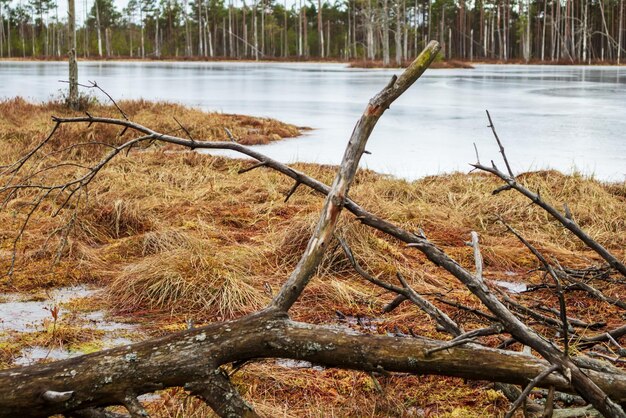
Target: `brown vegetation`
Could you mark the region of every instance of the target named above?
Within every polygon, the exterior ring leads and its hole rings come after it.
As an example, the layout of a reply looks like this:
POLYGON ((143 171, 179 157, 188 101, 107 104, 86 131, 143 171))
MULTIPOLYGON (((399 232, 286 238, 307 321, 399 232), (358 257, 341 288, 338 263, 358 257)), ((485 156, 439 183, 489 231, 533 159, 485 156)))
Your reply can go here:
MULTIPOLYGON (((404 61, 400 63, 393 62, 387 65, 384 64, 382 60, 362 60, 358 61, 354 61, 350 62, 350 68, 405 68, 411 61, 404 61)), ((473 63, 465 61, 453 60, 442 60, 444 59, 435 61, 431 64, 430 69, 474 69, 473 63)))
MULTIPOLYGON (((11 281, 2 281, 2 291, 29 291, 70 283, 96 283, 107 289, 107 307, 143 323, 154 333, 183 327, 188 319, 200 324, 237 317, 265 305, 295 265, 311 233, 321 205, 319 195, 301 187, 287 203, 282 202, 292 182, 274 171, 261 169, 239 176, 235 174, 250 162, 159 148, 143 150, 136 149, 107 165, 89 189, 89 197, 71 231, 50 241, 49 236, 68 220, 49 217, 51 207, 42 207, 35 215, 18 250, 18 265, 11 281), (63 256, 57 264, 51 262, 61 247, 63 256), (66 244, 58 248, 58 238, 66 244)), ((502 216, 545 253, 565 266, 583 268, 601 261, 542 212, 515 193, 489 194, 500 184, 495 178, 481 174, 451 174, 408 182, 361 170, 350 192, 351 199, 367 203, 367 209, 411 230, 423 229, 429 239, 470 269, 474 262, 471 249, 465 245, 471 230, 480 232, 487 278, 509 276, 513 282, 542 283, 542 272, 532 271, 538 263, 495 219, 494 213, 502 216)), ((499 392, 482 390, 487 383, 464 383, 454 378, 380 376, 375 380, 361 372, 288 368, 273 360, 244 367, 233 376, 244 397, 253 401, 258 413, 268 416, 366 415, 491 416, 507 407, 499 392)), ((292 311, 293 319, 321 323, 341 323, 363 332, 416 334, 442 338, 424 312, 403 305, 391 314, 381 315, 382 308, 393 298, 357 277, 341 250, 333 243, 316 277, 292 311)), ((623 258, 625 239, 626 185, 604 184, 591 179, 549 171, 518 176, 518 180, 552 203, 567 202, 578 223, 601 243, 623 258)), ((371 272, 388 280, 399 270, 420 294, 435 294, 479 308, 477 300, 444 271, 428 263, 422 255, 398 245, 388 237, 345 216, 338 233, 348 240, 360 263, 371 272)), ((120 104, 133 119, 165 132, 179 127, 163 116, 174 114, 195 138, 224 139, 223 126, 229 127, 235 136, 242 137, 251 129, 260 129, 267 135, 297 132, 296 128, 270 121, 189 110, 176 105, 130 102, 120 104)), ((33 105, 17 99, 0 103, 0 141, 12 144, 1 148, 0 165, 12 162, 49 131, 48 115, 66 112, 57 104, 33 105)), ((207 408, 184 400, 180 393, 170 391, 154 404, 155 416, 205 416, 207 408)), ((613 309, 582 296, 569 304, 568 315, 592 322, 611 316, 613 309)), ((65 126, 56 146, 60 147, 87 135, 89 140, 110 141, 119 133, 103 126, 83 132, 65 126)), ((9 209, 0 213, 3 271, 9 267, 12 234, 19 220, 9 209)), ((328 184, 336 168, 299 163, 294 167, 328 184)), ((443 306, 439 306, 467 329, 479 327, 478 317, 443 306)), ((545 289, 520 297, 528 303, 555 301, 555 295, 545 289)), ((615 297, 624 297, 617 285, 607 284, 602 291, 615 297)), ((68 331, 58 337, 67 341, 84 341, 68 331)), ((75 153, 75 161, 92 161, 93 155, 75 153)), ((14 208, 29 201, 26 196, 9 203, 14 208)), ((111 107, 97 107, 98 115, 115 112, 111 107)), ((3 363, 8 365, 14 346, 3 363)))

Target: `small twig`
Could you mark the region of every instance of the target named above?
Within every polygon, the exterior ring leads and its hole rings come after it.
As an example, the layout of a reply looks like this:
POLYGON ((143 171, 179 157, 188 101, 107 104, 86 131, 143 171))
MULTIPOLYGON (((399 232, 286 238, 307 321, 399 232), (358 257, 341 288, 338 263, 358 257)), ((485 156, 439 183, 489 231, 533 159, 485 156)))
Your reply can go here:
POLYGON ((473 342, 476 338, 466 338, 462 339, 454 339, 447 343, 435 348, 426 351, 424 355, 429 356, 437 352, 447 350, 447 349, 462 345, 473 342))
POLYGON ((452 341, 455 341, 461 339, 469 339, 484 336, 494 335, 502 333, 504 330, 503 326, 499 322, 489 327, 469 331, 454 338, 452 341))
POLYGON ((498 323, 489 327, 470 331, 459 335, 454 338, 447 343, 441 346, 427 351, 426 354, 428 356, 436 352, 441 351, 460 345, 466 344, 472 342, 477 338, 482 336, 486 336, 498 334, 502 333, 504 329, 501 324, 498 323))
POLYGON ((519 241, 528 248, 531 252, 542 264, 554 281, 556 288, 557 296, 559 301, 560 311, 559 313, 562 324, 563 339, 564 345, 564 353, 567 357, 569 354, 569 327, 567 315, 565 298, 559 277, 554 270, 551 265, 539 251, 499 216, 499 220, 507 229, 511 233, 518 238, 519 241))
POLYGON ((449 300, 442 297, 438 297, 435 299, 447 305, 460 309, 470 312, 476 315, 486 319, 492 322, 497 322, 498 320, 496 317, 483 311, 479 309, 474 308, 458 303, 459 302, 449 300))
POLYGON ((559 369, 559 365, 553 365, 541 373, 536 377, 525 387, 520 396, 512 405, 508 412, 506 413, 505 418, 512 418, 514 413, 522 404, 535 386, 537 386, 544 379, 549 375, 559 369))
POLYGON ((403 286, 405 291, 404 295, 408 297, 411 301, 430 316, 447 332, 455 336, 465 333, 464 330, 446 314, 426 299, 422 298, 418 293, 413 290, 400 272, 396 272, 396 276, 403 286))
POLYGON ((262 161, 251 166, 243 169, 238 170, 238 174, 242 174, 250 171, 267 165, 267 163, 266 161, 262 161))
POLYGON ((300 181, 296 181, 294 185, 292 187, 288 192, 284 200, 284 203, 286 203, 289 199, 295 192, 300 185, 301 183, 300 181))
POLYGON ((393 300, 384 307, 382 311, 384 313, 389 313, 391 312, 401 305, 404 301, 408 300, 408 298, 404 295, 401 294, 396 296, 393 300))
POLYGON ((374 372, 370 372, 369 374, 373 384, 375 388, 379 394, 384 394, 384 391, 378 380, 374 374, 374 372))
POLYGON ((492 191, 492 195, 496 195, 504 191, 507 191, 512 189, 512 186, 506 184, 497 188, 492 191))
POLYGON ((476 279, 482 281, 483 279, 483 259, 480 251, 478 234, 474 231, 471 231, 471 242, 467 244, 472 247, 474 251, 474 256, 476 272, 475 275, 476 279))
POLYGON ((234 136, 230 130, 228 128, 224 127, 224 129, 228 137, 231 142, 237 142, 234 136))
POLYGON ((515 175, 514 175, 509 163, 504 149, 498 135, 488 110, 486 112, 489 122, 489 127, 492 131, 495 139, 499 147, 499 149, 506 166, 511 179, 515 181, 515 175))
POLYGON ((621 359, 620 355, 615 356, 611 356, 601 353, 593 351, 589 351, 587 354, 591 357, 595 357, 604 359, 614 363, 625 364, 626 364, 626 360, 621 359))
POLYGON ((477 164, 480 164, 479 152, 478 151, 477 146, 475 142, 473 142, 473 144, 475 152, 477 164))
MULTIPOLYGON (((606 326, 606 322, 598 322, 590 323, 583 321, 579 319, 568 316, 567 319, 569 323, 572 327, 576 327, 590 329, 598 329, 602 328, 606 326)), ((559 310, 547 306, 539 305, 535 305, 534 307, 540 310, 551 313, 559 317, 562 315, 559 310)))
POLYGON ((590 337, 582 338, 580 340, 581 342, 577 345, 582 349, 587 349, 604 342, 609 341, 609 337, 616 339, 618 339, 625 335, 626 335, 626 324, 607 332, 590 337))
POLYGON ((181 129, 183 130, 189 139, 193 142, 195 142, 195 141, 188 129, 184 126, 182 124, 174 115, 173 118, 181 129))
POLYGON ((130 414, 132 418, 145 418, 150 416, 145 409, 138 400, 136 394, 130 393, 124 397, 123 404, 130 414))
POLYGON ((552 418, 553 413, 554 403, 555 390, 554 386, 550 386, 547 397, 546 396, 545 407, 542 416, 542 418, 552 418))

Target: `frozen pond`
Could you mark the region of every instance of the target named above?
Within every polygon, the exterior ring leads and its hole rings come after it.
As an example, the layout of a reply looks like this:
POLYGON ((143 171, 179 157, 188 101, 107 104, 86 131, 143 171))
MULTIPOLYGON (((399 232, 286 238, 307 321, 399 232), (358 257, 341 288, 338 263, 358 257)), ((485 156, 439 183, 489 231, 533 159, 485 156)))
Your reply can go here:
MULTIPOLYGON (((468 163, 475 161, 473 142, 477 143, 483 163, 497 158, 497 150, 486 124, 485 109, 490 110, 516 170, 554 168, 567 172, 577 169, 602 179, 622 181, 626 174, 626 67, 507 66, 481 65, 472 70, 431 70, 387 112, 372 135, 368 149, 373 154, 364 156, 363 165, 377 171, 412 179, 426 175, 468 169, 468 163)), ((264 146, 262 151, 284 162, 302 161, 337 164, 353 127, 370 97, 384 86, 395 71, 350 69, 341 64, 265 63, 79 62, 79 81, 95 80, 115 98, 139 98, 169 100, 210 110, 266 116, 316 129, 301 138, 264 146)), ((45 100, 65 86, 57 81, 67 78, 67 63, 0 62, 0 97, 22 96, 38 100, 45 100)))

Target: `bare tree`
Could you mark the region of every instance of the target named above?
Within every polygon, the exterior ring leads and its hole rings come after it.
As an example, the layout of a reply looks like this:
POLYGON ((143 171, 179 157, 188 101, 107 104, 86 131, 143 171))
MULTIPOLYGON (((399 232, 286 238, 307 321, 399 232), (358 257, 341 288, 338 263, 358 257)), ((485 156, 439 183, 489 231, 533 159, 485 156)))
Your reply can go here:
POLYGON ((69 57, 69 91, 68 104, 71 109, 78 110, 79 105, 78 96, 78 73, 76 57, 76 43, 75 20, 75 0, 68 0, 68 29, 69 51, 68 53, 69 57))

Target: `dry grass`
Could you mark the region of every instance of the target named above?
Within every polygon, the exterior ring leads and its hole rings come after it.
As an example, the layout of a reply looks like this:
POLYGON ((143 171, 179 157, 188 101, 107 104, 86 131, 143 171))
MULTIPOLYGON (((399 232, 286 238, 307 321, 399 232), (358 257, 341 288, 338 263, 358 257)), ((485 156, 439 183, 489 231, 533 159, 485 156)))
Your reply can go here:
MULTIPOLYGON (((47 240, 50 233, 66 223, 67 217, 50 218, 51 205, 35 213, 19 251, 18 268, 10 285, 5 280, 0 289, 25 291, 74 283, 95 282, 107 288, 108 308, 146 324, 157 334, 184 327, 186 318, 201 324, 235 317, 263 307, 283 282, 303 251, 322 204, 320 197, 302 186, 286 204, 282 201, 293 182, 264 167, 239 176, 236 171, 252 162, 156 148, 120 156, 100 173, 67 236, 60 263, 54 264, 58 239, 47 240)), ((407 182, 361 170, 349 195, 369 210, 411 230, 423 229, 429 238, 470 269, 474 268, 471 249, 465 245, 472 229, 481 235, 487 277, 510 278, 503 273, 515 274, 514 281, 541 282, 541 274, 526 272, 538 264, 494 219, 498 213, 549 256, 568 266, 579 267, 599 262, 597 257, 538 209, 513 192, 489 195, 499 184, 492 176, 453 174, 407 182)), ((264 416, 486 416, 502 411, 502 400, 479 384, 465 384, 456 379, 397 376, 383 379, 384 394, 376 392, 369 377, 357 372, 329 370, 292 370, 267 362, 248 366, 238 373, 237 383, 264 416)), ((318 273, 292 312, 295 319, 325 323, 337 323, 336 309, 344 314, 378 318, 370 327, 351 325, 365 332, 413 331, 426 336, 444 338, 425 314, 406 304, 379 319, 381 308, 394 297, 356 278, 341 251, 332 244, 318 273)), ((558 207, 567 201, 577 221, 597 240, 623 258, 626 245, 626 184, 604 184, 589 178, 546 171, 519 176, 521 181, 558 207)), ((421 255, 362 225, 346 213, 337 232, 347 239, 361 264, 374 274, 392 281, 396 271, 401 271, 420 293, 438 293, 476 307, 473 296, 443 271, 428 263, 421 255)), ((0 104, 0 142, 12 144, 1 148, 1 163, 13 160, 49 130, 48 115, 64 111, 54 104, 36 106, 17 99, 0 104)), ((220 139, 224 123, 236 124, 249 119, 224 115, 208 115, 174 105, 135 102, 122 104, 135 120, 162 130, 170 113, 182 112, 176 118, 197 130, 194 135, 220 139)), ((180 391, 171 391, 152 407, 159 411, 156 416, 206 417, 206 408, 186 399, 180 391)), ((1 269, 7 268, 10 243, 29 196, 23 194, 9 203, 9 209, 0 213, 2 245, 1 269)), ((589 321, 611 314, 612 310, 582 296, 573 303, 570 314, 589 321)), ((63 132, 60 142, 80 141, 81 135, 115 138, 116 132, 102 132, 92 127, 81 133, 76 127, 63 132)), ((328 183, 335 173, 332 167, 297 163, 297 168, 328 183)), ((477 317, 439 305, 468 329, 479 325, 477 317)), ((95 158, 94 152, 77 152, 71 157, 79 162, 95 158)), ((555 298, 549 292, 539 292, 526 297, 542 299, 544 304, 555 298)), ((94 114, 112 112, 111 108, 99 108, 94 114)), ((616 287, 605 289, 623 297, 616 287)))
MULTIPOLYGON (((375 68, 406 68, 412 61, 403 61, 400 63, 393 62, 385 66, 381 60, 361 60, 359 61, 353 61, 349 64, 350 68, 362 68, 366 69, 375 68)), ((471 62, 455 60, 439 60, 432 63, 429 67, 429 69, 473 69, 474 67, 471 62)))

